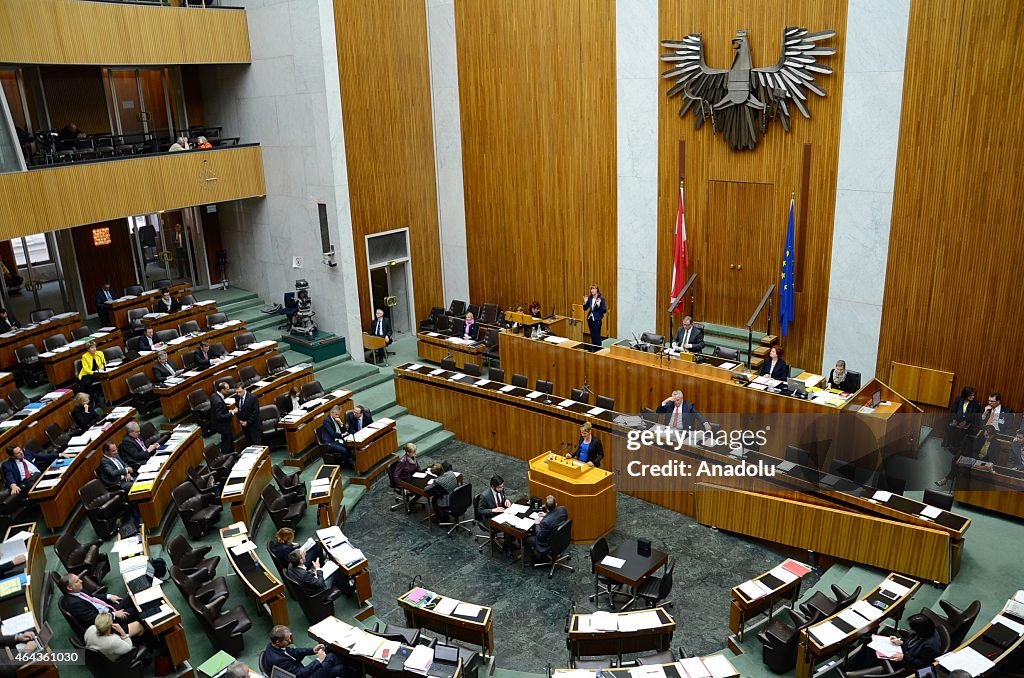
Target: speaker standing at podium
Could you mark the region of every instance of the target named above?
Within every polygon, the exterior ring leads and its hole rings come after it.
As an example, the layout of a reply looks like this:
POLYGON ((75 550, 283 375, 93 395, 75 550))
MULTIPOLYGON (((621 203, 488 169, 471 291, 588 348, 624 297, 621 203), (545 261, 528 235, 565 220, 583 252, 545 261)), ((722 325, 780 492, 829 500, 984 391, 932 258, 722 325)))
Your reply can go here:
POLYGON ((598 286, 594 285, 590 289, 590 294, 584 300, 584 310, 588 312, 586 317, 591 339, 591 343, 595 345, 595 350, 599 349, 602 344, 601 328, 603 319, 608 310, 606 302, 598 286))
POLYGON ((604 454, 603 445, 600 440, 594 437, 592 433, 592 426, 590 422, 585 422, 580 428, 581 437, 574 451, 565 456, 575 458, 584 463, 600 468, 604 454))

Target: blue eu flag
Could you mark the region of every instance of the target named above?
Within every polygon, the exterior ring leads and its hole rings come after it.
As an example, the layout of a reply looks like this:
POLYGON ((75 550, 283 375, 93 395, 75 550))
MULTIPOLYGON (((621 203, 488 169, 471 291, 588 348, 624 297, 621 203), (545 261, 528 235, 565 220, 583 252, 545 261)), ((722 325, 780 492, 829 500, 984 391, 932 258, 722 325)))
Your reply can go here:
POLYGON ((794 213, 794 202, 791 198, 784 258, 782 263, 780 301, 780 320, 781 336, 788 336, 789 326, 795 319, 795 236, 794 213))

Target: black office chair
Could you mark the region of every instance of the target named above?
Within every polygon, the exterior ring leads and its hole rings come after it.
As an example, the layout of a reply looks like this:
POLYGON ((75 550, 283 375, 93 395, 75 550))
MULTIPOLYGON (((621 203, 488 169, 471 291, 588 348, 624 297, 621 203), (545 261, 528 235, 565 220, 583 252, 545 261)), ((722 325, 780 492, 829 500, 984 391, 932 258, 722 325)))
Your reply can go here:
POLYGON ((289 474, 285 472, 282 466, 278 465, 272 465, 272 475, 281 493, 285 495, 301 498, 306 496, 306 483, 300 478, 301 470, 289 474))
POLYGON ((675 654, 670 647, 669 649, 665 651, 643 656, 637 656, 635 660, 638 666, 650 665, 669 664, 673 663, 677 660, 675 654))
POLYGON ((206 325, 208 327, 226 322, 228 319, 226 313, 220 312, 216 312, 207 315, 205 319, 206 325))
POLYGON ((207 636, 213 641, 214 647, 222 650, 233 656, 241 656, 244 651, 244 635, 253 626, 243 607, 238 606, 226 612, 221 611, 227 599, 218 599, 209 605, 204 604, 194 596, 189 596, 188 601, 189 607, 205 627, 207 636))
POLYGON ((72 432, 63 430, 57 423, 51 423, 46 426, 44 431, 55 453, 59 453, 68 445, 68 441, 73 437, 72 432))
POLYGON ((615 410, 615 401, 612 397, 597 395, 595 401, 595 405, 606 410, 615 410))
POLYGON ((300 389, 300 400, 304 403, 321 397, 325 395, 325 391, 318 379, 302 385, 300 389))
POLYGON ((611 552, 606 538, 602 537, 591 545, 589 553, 592 573, 596 580, 596 593, 590 595, 588 599, 595 602, 595 606, 599 607, 599 599, 601 595, 608 595, 609 605, 614 606, 613 596, 618 595, 630 596, 625 592, 620 590, 621 584, 597 573, 596 566, 611 552))
POLYGON ((209 355, 211 359, 222 358, 227 354, 227 350, 225 346, 222 342, 215 342, 210 345, 209 350, 209 355))
POLYGON ((649 607, 664 605, 673 608, 673 602, 667 599, 672 589, 675 558, 666 563, 662 576, 652 576, 642 582, 637 590, 637 596, 645 601, 649 607))
POLYGON ((188 534, 194 539, 199 539, 209 533, 219 520, 223 508, 220 497, 203 494, 189 479, 175 487, 172 493, 172 498, 188 534))
POLYGON ((830 586, 835 599, 830 598, 827 594, 817 591, 805 602, 800 605, 801 611, 807 616, 812 616, 815 611, 819 612, 822 618, 830 616, 855 602, 860 597, 861 587, 857 587, 851 594, 847 594, 842 588, 834 584, 830 586))
POLYGON ((450 304, 447 314, 449 316, 457 317, 464 316, 466 312, 466 302, 461 300, 455 300, 453 299, 450 304))
POLYGON ((504 383, 505 379, 505 373, 504 369, 497 368, 493 367, 489 367, 488 374, 488 379, 494 381, 504 383))
POLYGON ((499 533, 492 533, 487 519, 483 514, 480 507, 481 499, 481 494, 477 494, 473 500, 474 520, 478 528, 484 531, 483 535, 479 533, 474 533, 474 541, 482 540, 482 543, 478 546, 478 551, 482 551, 482 549, 493 541, 497 544, 501 542, 503 545, 504 535, 499 533))
POLYGON ((147 376, 143 371, 129 376, 126 380, 129 391, 133 396, 133 401, 132 405, 144 415, 148 415, 152 410, 158 399, 154 391, 154 387, 147 376))
POLYGON ((72 336, 73 340, 77 340, 84 339, 92 335, 92 329, 85 325, 81 325, 83 326, 76 327, 72 329, 72 336))
POLYGON ((202 427, 204 435, 209 435, 210 431, 210 427, 209 414, 211 406, 210 398, 206 393, 204 389, 195 389, 187 394, 187 399, 189 407, 195 421, 202 427))
POLYGON ((113 535, 117 530, 121 520, 128 513, 128 504, 123 494, 109 491, 100 479, 94 479, 87 482, 79 491, 79 496, 95 533, 102 539, 106 539, 113 535))
POLYGON ((57 349, 68 345, 68 339, 62 334, 57 334, 47 337, 43 341, 44 349, 49 352, 51 352, 57 349))
POLYGON ((33 323, 38 323, 43 322, 51 318, 56 314, 52 308, 40 308, 30 312, 29 317, 29 321, 33 323))
POLYGON ((237 460, 239 455, 236 453, 226 454, 222 454, 218 445, 214 444, 208 444, 204 449, 204 458, 208 468, 219 479, 224 481, 230 472, 231 468, 237 460))
POLYGON ((108 365, 113 362, 123 360, 124 356, 123 350, 117 346, 106 348, 101 350, 108 365))
POLYGON ((143 295, 145 291, 142 285, 132 285, 126 287, 124 294, 127 296, 138 296, 143 295))
POLYGON ((229 597, 225 577, 215 577, 211 579, 207 579, 205 571, 197 570, 187 573, 182 567, 172 563, 169 569, 170 577, 184 597, 194 596, 205 604, 210 604, 219 599, 225 599, 229 597))
POLYGON ((282 495, 273 484, 267 484, 261 493, 262 501, 276 528, 280 529, 284 527, 295 529, 307 509, 307 502, 303 499, 282 495))
POLYGON ((498 305, 493 303, 488 303, 481 305, 478 321, 484 324, 494 324, 497 322, 498 314, 498 305))
POLYGON ((713 353, 714 356, 723 359, 733 361, 738 361, 740 358, 740 353, 738 349, 716 346, 713 353))
POLYGON ((40 361, 38 350, 34 344, 28 344, 15 349, 15 356, 18 366, 16 373, 19 378, 19 382, 31 386, 36 386, 46 381, 44 367, 40 361))
POLYGON ((770 622, 767 628, 758 634, 758 638, 762 644, 762 657, 763 663, 776 673, 786 673, 792 671, 796 664, 797 649, 801 630, 823 618, 818 610, 814 610, 812 615, 805 615, 793 609, 788 609, 789 615, 793 621, 792 625, 786 623, 778 616, 770 622))
POLYGON ((402 506, 406 506, 407 492, 403 488, 399 486, 397 478, 395 474, 400 459, 395 459, 386 466, 386 472, 390 488, 397 497, 399 501, 389 507, 389 511, 393 511, 402 506))
POLYGON ((18 388, 14 388, 7 396, 8 400, 16 412, 26 407, 31 402, 18 388))
POLYGON ((564 568, 574 573, 574 568, 564 563, 572 557, 567 551, 571 543, 572 520, 567 520, 557 528, 551 538, 548 549, 543 552, 537 551, 538 555, 545 559, 545 562, 534 563, 534 567, 550 567, 548 578, 552 577, 556 568, 564 568))
POLYGON ((80 543, 71 532, 67 531, 62 533, 54 544, 54 551, 66 571, 80 576, 88 575, 94 580, 101 583, 110 570, 109 556, 100 552, 99 547, 103 542, 91 542, 87 544, 80 543))
POLYGON ((846 380, 845 378, 843 387, 846 392, 855 392, 861 388, 862 376, 860 372, 848 370, 846 380))
POLYGON ((173 282, 169 279, 165 278, 155 280, 153 284, 154 289, 160 290, 164 288, 169 288, 173 282))
POLYGON ((547 380, 543 380, 537 379, 535 386, 535 390, 539 392, 551 396, 553 393, 553 383, 547 380))
POLYGON ((386 623, 375 622, 373 630, 370 632, 383 638, 401 643, 410 647, 415 647, 421 639, 421 630, 416 628, 402 627, 386 623))
POLYGON ((194 320, 190 320, 178 325, 177 330, 180 336, 185 336, 193 333, 197 333, 201 331, 201 328, 198 322, 194 320))
POLYGON ((241 350, 256 342, 256 336, 251 332, 244 332, 237 335, 234 340, 235 350, 241 350))
POLYGON ((463 368, 463 372, 468 375, 474 377, 480 378, 482 375, 482 371, 481 366, 474 363, 466 363, 463 368))
POLYGON ((290 597, 298 601, 309 623, 313 624, 334 615, 334 601, 342 595, 342 591, 332 587, 326 588, 312 595, 306 592, 298 581, 293 578, 286 568, 281 572, 290 597))
POLYGON ((447 532, 450 537, 457 530, 461 529, 472 535, 472 530, 466 526, 474 523, 473 518, 462 520, 463 516, 471 509, 473 504, 472 485, 467 483, 459 486, 448 495, 449 501, 447 513, 451 518, 451 522, 439 522, 440 527, 450 527, 447 532))
POLYGON ((965 609, 960 609, 948 601, 939 599, 939 604, 946 616, 944 617, 926 607, 922 609, 921 613, 931 619, 937 628, 941 626, 945 627, 950 638, 951 647, 959 647, 970 630, 981 611, 982 606, 980 600, 975 600, 965 609))
POLYGON ((212 546, 202 546, 194 549, 185 538, 180 535, 175 535, 165 545, 165 551, 173 564, 181 568, 185 575, 194 577, 200 583, 212 580, 221 559, 219 555, 207 557, 208 553, 212 550, 212 546))
POLYGON ((587 404, 589 400, 589 395, 584 389, 572 388, 570 392, 570 398, 571 400, 587 404))
POLYGON ((224 483, 219 480, 214 473, 202 471, 197 467, 189 467, 186 472, 189 480, 200 493, 207 497, 216 498, 221 496, 224 483))
POLYGON ((640 338, 640 342, 644 344, 648 344, 660 346, 665 344, 665 336, 649 332, 643 332, 640 338))
POLYGON ((268 357, 266 365, 267 365, 268 376, 273 375, 287 368, 288 366, 287 360, 284 355, 277 354, 268 357))
POLYGON ((189 307, 195 305, 197 301, 195 296, 192 294, 185 294, 178 298, 179 304, 183 307, 189 307))
POLYGON ((456 362, 452 359, 448 358, 444 358, 440 361, 440 365, 442 369, 450 371, 459 371, 456 362))
POLYGON ((128 310, 127 318, 129 322, 129 329, 134 334, 142 334, 145 328, 143 321, 143 318, 151 312, 146 308, 137 308, 128 310))
POLYGON ((924 489, 923 502, 929 505, 949 512, 952 508, 954 497, 952 493, 933 490, 929 489, 924 489))
POLYGON ((275 436, 283 435, 283 430, 278 427, 281 417, 278 409, 275 404, 261 406, 259 409, 259 422, 262 439, 265 441, 275 436))
POLYGON ((239 382, 244 386, 248 388, 250 386, 261 380, 261 377, 254 366, 247 365, 239 368, 239 382))
POLYGON ((150 421, 145 421, 140 423, 140 433, 147 446, 153 444, 161 445, 165 444, 170 437, 170 432, 162 432, 158 431, 155 425, 150 421))
POLYGON ((511 384, 517 387, 527 388, 529 382, 527 376, 520 374, 513 374, 511 380, 511 384))

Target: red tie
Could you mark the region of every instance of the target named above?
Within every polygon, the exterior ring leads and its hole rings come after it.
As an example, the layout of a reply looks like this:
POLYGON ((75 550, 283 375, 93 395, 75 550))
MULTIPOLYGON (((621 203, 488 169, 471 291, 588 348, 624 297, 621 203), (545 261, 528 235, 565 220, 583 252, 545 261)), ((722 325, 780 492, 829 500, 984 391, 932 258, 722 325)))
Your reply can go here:
POLYGON ((670 427, 674 429, 678 427, 681 410, 681 406, 677 405, 673 412, 672 419, 670 423, 670 427))
POLYGON ((29 468, 27 462, 22 458, 23 475, 23 479, 29 478, 30 474, 29 468))

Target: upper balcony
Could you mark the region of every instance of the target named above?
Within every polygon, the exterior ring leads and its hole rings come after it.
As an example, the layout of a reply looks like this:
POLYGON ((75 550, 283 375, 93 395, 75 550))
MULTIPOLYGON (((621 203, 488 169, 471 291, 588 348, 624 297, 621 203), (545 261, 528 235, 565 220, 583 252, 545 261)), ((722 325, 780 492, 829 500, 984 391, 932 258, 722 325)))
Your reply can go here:
POLYGON ((210 0, 125 1, 79 0, 3 0, 0 4, 0 63, 123 66, 250 63, 251 57, 246 13, 242 7, 224 7, 222 1, 209 8, 210 0))

